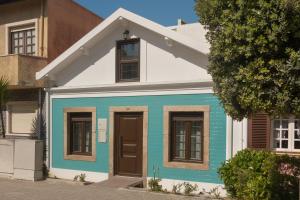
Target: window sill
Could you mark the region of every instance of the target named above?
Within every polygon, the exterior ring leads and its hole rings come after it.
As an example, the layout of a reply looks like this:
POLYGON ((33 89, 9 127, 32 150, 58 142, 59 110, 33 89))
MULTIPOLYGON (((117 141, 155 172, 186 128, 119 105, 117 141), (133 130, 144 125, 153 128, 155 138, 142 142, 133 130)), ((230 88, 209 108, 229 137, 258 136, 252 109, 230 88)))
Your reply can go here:
POLYGON ((64 155, 64 160, 70 160, 85 161, 94 162, 96 161, 96 157, 94 156, 78 155, 64 155))
POLYGON ((181 168, 185 169, 202 170, 209 170, 209 166, 208 162, 204 163, 198 163, 186 162, 170 161, 164 163, 164 167, 171 168, 181 168))
POLYGON ((274 153, 280 155, 286 154, 292 156, 300 156, 300 151, 277 151, 273 150, 274 153))
POLYGON ((30 140, 34 139, 38 139, 36 135, 32 134, 30 134, 24 133, 26 134, 20 133, 6 133, 6 138, 19 139, 30 139, 30 140))
POLYGON ((125 80, 117 80, 116 83, 127 83, 140 82, 140 79, 129 79, 125 80))
POLYGON ((34 133, 14 133, 10 132, 5 134, 8 136, 19 136, 30 137, 35 136, 34 133))

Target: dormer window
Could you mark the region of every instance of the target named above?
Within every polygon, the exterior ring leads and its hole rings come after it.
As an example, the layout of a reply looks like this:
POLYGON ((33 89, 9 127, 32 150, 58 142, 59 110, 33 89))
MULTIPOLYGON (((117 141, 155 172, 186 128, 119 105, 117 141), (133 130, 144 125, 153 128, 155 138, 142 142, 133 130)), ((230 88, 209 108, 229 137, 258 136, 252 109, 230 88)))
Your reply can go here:
POLYGON ((139 81, 140 79, 140 40, 138 39, 125 39, 127 40, 118 41, 117 44, 116 66, 116 82, 132 82, 139 81))
POLYGON ((36 51, 36 39, 35 28, 33 27, 22 27, 18 28, 14 28, 10 30, 10 40, 11 38, 10 46, 10 54, 20 54, 31 55, 35 55, 36 51))

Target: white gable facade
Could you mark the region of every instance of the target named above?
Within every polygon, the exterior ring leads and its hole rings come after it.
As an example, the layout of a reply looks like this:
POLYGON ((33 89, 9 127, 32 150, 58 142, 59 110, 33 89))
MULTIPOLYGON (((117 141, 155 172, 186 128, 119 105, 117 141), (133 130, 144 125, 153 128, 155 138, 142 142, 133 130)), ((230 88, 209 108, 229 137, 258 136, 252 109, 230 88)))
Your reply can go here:
POLYGON ((49 145, 50 149, 49 158, 50 172, 59 177, 72 179, 76 174, 85 173, 88 180, 99 182, 105 180, 110 176, 136 176, 148 179, 155 175, 153 169, 159 169, 159 174, 164 188, 171 190, 174 184, 188 182, 199 184, 199 190, 217 187, 224 193, 217 171, 220 164, 228 158, 231 139, 228 135, 231 125, 217 98, 213 94, 211 77, 207 72, 209 45, 205 38, 205 29, 199 24, 184 24, 172 27, 165 27, 123 9, 119 9, 98 26, 37 74, 37 79, 43 79, 49 82, 47 94, 49 145), (138 54, 136 58, 138 63, 138 76, 135 80, 119 81, 120 65, 118 46, 118 42, 131 41, 137 38, 138 54), (123 35, 127 32, 128 36, 123 35))
POLYGON ((110 32, 101 40, 94 44, 94 46, 86 50, 86 54, 81 55, 58 73, 54 73, 53 77, 58 86, 71 87, 81 86, 112 85, 116 83, 116 70, 115 66, 116 56, 116 41, 122 40, 122 34, 126 28, 130 31, 130 38, 140 38, 140 84, 147 83, 175 82, 208 81, 212 80, 206 70, 207 62, 207 56, 199 54, 199 53, 180 44, 173 42, 172 46, 168 46, 166 40, 161 36, 134 24, 128 24, 127 27, 120 26, 110 32))

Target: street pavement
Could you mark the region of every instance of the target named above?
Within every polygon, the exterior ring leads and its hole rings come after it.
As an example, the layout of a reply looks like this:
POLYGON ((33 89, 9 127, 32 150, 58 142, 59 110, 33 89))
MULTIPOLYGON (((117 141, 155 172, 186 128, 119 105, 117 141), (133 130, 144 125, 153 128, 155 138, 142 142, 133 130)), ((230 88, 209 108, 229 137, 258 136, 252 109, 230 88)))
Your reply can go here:
POLYGON ((75 183, 59 180, 50 180, 35 182, 16 180, 8 179, 4 178, 0 178, 0 200, 184 200, 204 200, 208 198, 202 197, 188 197, 180 195, 167 194, 163 194, 144 191, 124 189, 120 188, 119 189, 100 186, 96 184, 93 184, 85 186, 75 183))

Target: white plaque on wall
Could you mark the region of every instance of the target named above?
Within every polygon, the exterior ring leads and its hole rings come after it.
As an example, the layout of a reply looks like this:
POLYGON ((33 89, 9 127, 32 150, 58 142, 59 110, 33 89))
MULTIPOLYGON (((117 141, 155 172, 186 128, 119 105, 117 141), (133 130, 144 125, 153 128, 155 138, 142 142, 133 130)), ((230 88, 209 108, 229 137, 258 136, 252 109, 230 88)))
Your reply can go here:
POLYGON ((107 137, 106 139, 107 125, 107 119, 101 118, 99 119, 98 120, 98 142, 101 143, 106 143, 107 137))

